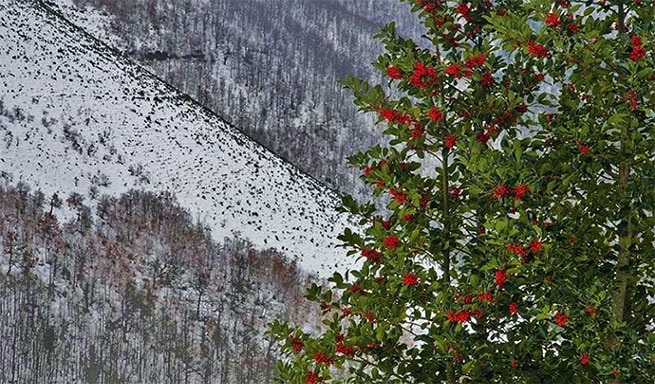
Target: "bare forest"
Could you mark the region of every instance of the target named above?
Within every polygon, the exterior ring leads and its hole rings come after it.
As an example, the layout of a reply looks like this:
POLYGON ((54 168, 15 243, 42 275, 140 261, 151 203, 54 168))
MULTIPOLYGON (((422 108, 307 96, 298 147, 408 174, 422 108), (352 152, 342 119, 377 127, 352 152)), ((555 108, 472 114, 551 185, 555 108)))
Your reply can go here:
POLYGON ((81 195, 48 196, 23 184, 0 187, 0 375, 1 383, 51 383, 56 382, 107 383, 268 383, 276 350, 263 334, 267 322, 278 315, 309 327, 316 326, 317 311, 302 301, 302 290, 312 279, 275 251, 256 251, 243 239, 224 239, 222 243, 213 242, 203 225, 195 223, 170 195, 133 191, 116 198, 105 196, 87 200, 81 195), (67 210, 71 220, 61 223, 52 213, 67 210))

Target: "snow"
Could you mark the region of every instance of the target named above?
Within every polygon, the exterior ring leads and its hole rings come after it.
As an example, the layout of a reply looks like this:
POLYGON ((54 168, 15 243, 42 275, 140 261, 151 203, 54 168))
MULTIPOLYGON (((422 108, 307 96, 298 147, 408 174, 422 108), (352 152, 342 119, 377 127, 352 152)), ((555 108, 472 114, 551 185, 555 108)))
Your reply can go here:
POLYGON ((173 192, 182 206, 210 228, 216 241, 238 232, 261 248, 276 248, 289 256, 298 258, 301 268, 324 277, 352 267, 353 263, 341 249, 335 249, 336 237, 348 223, 348 219, 335 211, 339 196, 262 147, 238 130, 145 70, 35 3, 13 0, 0 3, 0 96, 3 106, 0 116, 0 174, 42 189, 46 196, 56 192, 65 199, 72 191, 85 195, 89 204, 89 190, 94 183, 102 194, 115 195, 133 188, 173 192), (105 187, 93 182, 93 178, 105 174, 112 183, 105 187))

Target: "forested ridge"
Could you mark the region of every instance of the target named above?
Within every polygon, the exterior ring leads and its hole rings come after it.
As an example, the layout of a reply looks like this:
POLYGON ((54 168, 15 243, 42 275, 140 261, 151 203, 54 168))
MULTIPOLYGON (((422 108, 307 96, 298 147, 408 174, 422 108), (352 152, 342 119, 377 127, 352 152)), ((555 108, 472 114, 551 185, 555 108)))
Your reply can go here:
POLYGON ((271 250, 255 250, 244 238, 225 239, 220 243, 213 241, 204 225, 193 222, 189 213, 182 209, 171 195, 133 190, 118 197, 102 196, 86 200, 81 195, 46 196, 39 190, 31 191, 28 185, 21 183, 15 186, 5 184, 0 187, 0 338, 0 382, 5 383, 266 383, 270 382, 270 366, 278 351, 263 334, 265 324, 273 317, 282 316, 309 327, 316 326, 318 310, 302 302, 303 288, 315 279, 299 270, 294 262, 271 250), (56 216, 61 209, 72 212, 73 220, 60 223, 56 216))

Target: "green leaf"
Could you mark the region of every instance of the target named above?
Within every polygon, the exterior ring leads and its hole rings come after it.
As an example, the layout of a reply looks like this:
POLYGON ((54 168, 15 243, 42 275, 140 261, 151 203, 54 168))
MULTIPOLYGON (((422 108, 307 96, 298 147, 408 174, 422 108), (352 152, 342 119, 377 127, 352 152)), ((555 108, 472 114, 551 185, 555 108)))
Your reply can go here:
POLYGON ((520 141, 518 139, 513 141, 514 153, 516 159, 516 163, 519 164, 523 153, 523 149, 520 141))

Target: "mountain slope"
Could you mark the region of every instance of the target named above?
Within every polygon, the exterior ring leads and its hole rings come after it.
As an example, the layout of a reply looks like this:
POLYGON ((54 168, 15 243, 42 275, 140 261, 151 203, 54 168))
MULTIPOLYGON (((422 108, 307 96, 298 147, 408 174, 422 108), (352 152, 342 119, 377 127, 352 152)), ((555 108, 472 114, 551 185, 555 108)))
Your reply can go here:
POLYGON ((380 140, 380 130, 373 127, 372 116, 357 113, 350 92, 337 83, 350 73, 378 83, 383 75, 369 65, 382 50, 382 43, 372 37, 384 23, 396 19, 399 32, 416 37, 420 36, 422 29, 407 3, 396 0, 144 0, 56 0, 57 4, 66 15, 98 37, 114 46, 242 129, 303 170, 343 192, 350 192, 361 198, 368 197, 369 192, 359 181, 359 171, 348 167, 346 157, 380 140))
POLYGON ((229 237, 236 231, 260 247, 273 247, 290 256, 299 257, 302 269, 325 275, 334 267, 345 268, 349 263, 332 247, 346 220, 335 212, 337 196, 312 179, 263 148, 236 129, 130 61, 117 56, 113 51, 49 11, 38 2, 10 0, 0 5, 0 88, 0 173, 16 181, 20 180, 39 187, 48 195, 55 192, 67 196, 74 192, 91 198, 98 193, 118 194, 134 187, 173 192, 181 204, 210 227, 214 238, 229 237))

